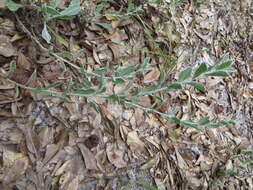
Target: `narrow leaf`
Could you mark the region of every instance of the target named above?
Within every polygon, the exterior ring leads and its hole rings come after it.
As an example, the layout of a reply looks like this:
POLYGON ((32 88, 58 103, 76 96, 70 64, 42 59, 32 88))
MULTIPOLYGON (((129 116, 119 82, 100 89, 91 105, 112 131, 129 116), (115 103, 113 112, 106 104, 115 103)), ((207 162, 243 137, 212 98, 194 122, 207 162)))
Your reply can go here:
POLYGON ((46 22, 45 24, 44 22, 44 27, 42 32, 42 36, 44 40, 47 40, 45 41, 49 44, 51 40, 51 36, 48 31, 47 28, 46 22))
POLYGON ((135 69, 135 66, 129 66, 123 69, 119 72, 119 76, 121 77, 129 75, 133 73, 135 69))
POLYGON ((9 71, 7 72, 12 73, 16 68, 16 62, 15 61, 11 61, 9 67, 9 71))
POLYGON ((57 41, 62 44, 66 47, 68 48, 68 42, 57 32, 56 32, 50 28, 49 29, 53 34, 56 38, 57 41))
POLYGON ((233 63, 231 60, 229 61, 228 61, 216 66, 215 67, 216 70, 222 70, 230 67, 233 63))
POLYGON ((96 91, 93 89, 88 89, 84 90, 77 90, 73 92, 67 94, 67 95, 78 96, 88 96, 94 94, 96 91))
POLYGON ((138 95, 143 95, 146 94, 144 95, 155 93, 156 89, 158 88, 157 85, 152 85, 150 86, 149 86, 141 90, 138 95))
POLYGON ((41 8, 42 13, 43 12, 51 15, 60 15, 60 12, 53 7, 47 5, 41 8))
POLYGON ((61 82, 55 82, 51 84, 46 87, 46 89, 54 88, 61 85, 61 82))
POLYGON ((223 76, 224 77, 229 76, 228 72, 224 71, 212 71, 214 72, 207 73, 206 76, 223 76))
POLYGON ((190 127, 194 128, 198 130, 201 130, 198 128, 198 124, 197 123, 186 120, 182 120, 181 119, 180 124, 190 127))
POLYGON ((193 82, 186 83, 188 84, 199 90, 201 92, 205 92, 205 87, 200 83, 192 81, 193 82))
POLYGON ((64 96, 60 96, 57 98, 59 98, 63 101, 69 103, 74 103, 74 101, 73 101, 69 98, 64 96))
POLYGON ((207 71, 207 67, 205 63, 202 63, 195 72, 193 78, 194 79, 201 75, 203 73, 207 71))
POLYGON ((113 76, 112 81, 114 84, 121 84, 125 83, 124 79, 122 78, 114 78, 113 76))
POLYGON ((182 89, 182 85, 179 83, 174 83, 170 85, 167 87, 167 90, 175 90, 182 89))
POLYGON ((93 22, 96 24, 104 28, 104 29, 111 30, 112 28, 111 24, 104 23, 98 22, 93 22))
POLYGON ((181 82, 186 80, 190 78, 191 77, 192 69, 190 68, 188 68, 186 69, 180 73, 178 78, 178 82, 181 82))
POLYGON ((211 122, 209 118, 210 117, 205 117, 203 118, 198 121, 198 125, 203 126, 204 126, 210 123, 211 122))

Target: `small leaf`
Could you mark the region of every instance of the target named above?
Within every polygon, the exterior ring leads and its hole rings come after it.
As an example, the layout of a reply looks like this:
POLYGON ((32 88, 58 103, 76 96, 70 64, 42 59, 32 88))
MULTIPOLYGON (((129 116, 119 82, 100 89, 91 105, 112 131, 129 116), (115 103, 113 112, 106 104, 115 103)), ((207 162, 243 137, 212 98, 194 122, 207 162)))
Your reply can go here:
POLYGON ((186 69, 180 73, 178 78, 178 82, 181 82, 186 80, 190 78, 191 77, 192 69, 190 68, 188 68, 186 69))
POLYGON ((44 23, 44 27, 42 32, 42 36, 44 40, 47 40, 45 41, 49 44, 51 39, 51 35, 49 33, 47 29, 47 27, 46 23, 44 23))
POLYGON ((167 90, 175 90, 182 89, 182 85, 178 83, 174 83, 170 85, 167 87, 167 90))
POLYGON ((11 0, 6 0, 5 2, 5 6, 8 7, 9 10, 14 12, 18 10, 18 9, 23 7, 23 5, 19 4, 16 3, 11 0))
POLYGON ((192 81, 193 82, 186 83, 194 87, 200 91, 203 92, 205 92, 205 87, 200 83, 192 81))
POLYGON ((223 70, 230 67, 233 63, 232 61, 229 61, 225 62, 219 65, 215 66, 215 69, 218 70, 223 70))
POLYGON ((205 63, 202 63, 195 72, 193 78, 194 79, 201 75, 203 73, 207 71, 207 67, 205 63))
POLYGON ((11 61, 9 67, 9 71, 7 72, 12 73, 16 68, 16 62, 15 61, 11 61))
POLYGON ((205 75, 208 76, 223 76, 224 77, 229 76, 228 72, 224 71, 212 71, 214 72, 210 72, 205 75))

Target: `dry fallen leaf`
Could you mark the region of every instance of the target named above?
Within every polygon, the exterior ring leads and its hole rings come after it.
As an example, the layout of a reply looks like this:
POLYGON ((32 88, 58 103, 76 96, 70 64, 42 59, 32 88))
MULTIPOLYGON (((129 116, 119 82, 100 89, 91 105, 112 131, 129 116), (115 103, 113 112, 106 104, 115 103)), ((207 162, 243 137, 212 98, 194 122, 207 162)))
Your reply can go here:
POLYGON ((81 151, 82 154, 84 159, 85 163, 87 169, 96 170, 97 168, 96 160, 94 155, 93 154, 84 144, 80 143, 78 143, 78 146, 81 151))
POLYGON ((154 68, 153 70, 148 73, 144 76, 144 81, 142 81, 146 84, 154 82, 159 79, 160 73, 159 69, 158 68, 154 68))
POLYGON ((140 140, 136 131, 131 131, 133 132, 129 132, 127 136, 127 143, 133 151, 134 150, 138 150, 143 151, 145 148, 145 144, 140 140))
POLYGON ((108 143, 106 147, 106 151, 108 159, 115 167, 119 168, 123 168, 127 166, 127 162, 124 159, 124 155, 125 151, 120 149, 117 149, 114 144, 110 144, 108 143))
POLYGON ((12 46, 11 41, 9 37, 4 35, 0 35, 0 55, 3 55, 5 57, 10 57, 16 55, 16 51, 14 47, 12 46))

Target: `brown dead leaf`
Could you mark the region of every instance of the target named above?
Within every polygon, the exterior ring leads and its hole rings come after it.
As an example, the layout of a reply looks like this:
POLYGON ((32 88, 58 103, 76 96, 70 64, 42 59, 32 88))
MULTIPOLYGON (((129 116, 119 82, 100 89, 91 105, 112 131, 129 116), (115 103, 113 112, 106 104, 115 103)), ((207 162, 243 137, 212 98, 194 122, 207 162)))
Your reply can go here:
POLYGON ((138 150, 142 151, 145 150, 145 144, 140 140, 136 131, 131 131, 133 132, 129 132, 127 136, 127 143, 133 151, 134 150, 138 150))
POLYGON ((127 166, 127 162, 124 159, 124 157, 125 151, 121 149, 117 149, 115 145, 114 144, 110 144, 108 143, 106 147, 106 151, 108 159, 115 167, 119 168, 123 168, 127 166))
POLYGON ((28 70, 22 68, 18 68, 10 75, 12 75, 11 79, 18 83, 25 85, 28 81, 30 77, 32 74, 32 72, 28 70))
POLYGON ((159 79, 160 73, 159 69, 158 68, 154 68, 153 70, 148 73, 144 76, 144 81, 142 81, 146 84, 154 82, 159 79))
POLYGON ((26 145, 29 151, 35 155, 37 157, 39 157, 39 153, 40 143, 38 135, 36 134, 32 128, 32 124, 30 123, 29 123, 25 126, 19 126, 19 129, 21 129, 25 137, 26 143, 26 145))
POLYGON ((78 146, 83 156, 85 163, 87 169, 96 170, 97 170, 97 166, 95 157, 91 151, 83 144, 82 143, 78 143, 78 146))
POLYGON ((120 58, 125 56, 127 55, 126 52, 126 48, 123 46, 115 43, 112 43, 108 44, 108 46, 112 52, 113 54, 113 60, 116 61, 120 58))
POLYGON ((17 67, 22 69, 30 71, 32 67, 31 63, 29 62, 25 55, 21 52, 18 53, 17 63, 17 67))

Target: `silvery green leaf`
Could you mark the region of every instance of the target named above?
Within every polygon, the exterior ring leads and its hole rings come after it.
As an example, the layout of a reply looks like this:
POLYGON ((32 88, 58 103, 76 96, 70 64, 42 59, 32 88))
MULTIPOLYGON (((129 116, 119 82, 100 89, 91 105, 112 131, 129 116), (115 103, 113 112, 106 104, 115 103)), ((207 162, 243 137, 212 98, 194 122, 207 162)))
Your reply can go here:
POLYGON ((112 81, 114 84, 121 84, 125 83, 124 79, 122 78, 114 78, 113 76, 112 81))
POLYGON ((220 76, 224 77, 229 76, 229 73, 225 71, 212 71, 214 72, 210 72, 205 75, 208 76, 220 76))
POLYGON ((219 65, 215 66, 215 69, 218 70, 223 70, 230 67, 233 63, 231 60, 229 61, 227 61, 219 65))
POLYGON ((5 5, 9 10, 14 12, 18 10, 18 9, 23 7, 23 5, 16 3, 11 0, 6 0, 5 3, 5 5))
POLYGON ((76 96, 85 96, 83 97, 88 96, 94 94, 96 91, 93 89, 86 89, 84 90, 77 90, 67 94, 67 95, 76 96))
POLYGON ((201 130, 198 128, 198 124, 197 123, 186 120, 180 120, 180 124, 190 127, 194 128, 198 130, 201 130))
POLYGON ((77 15, 80 11, 81 9, 80 4, 80 0, 72 0, 69 6, 69 7, 62 11, 60 13, 61 16, 73 16, 77 15))
POLYGON ((94 22, 94 23, 103 27, 104 29, 111 30, 112 28, 111 24, 99 22, 94 22))
POLYGON ((186 83, 192 86, 202 92, 205 92, 205 87, 200 83, 192 81, 193 82, 186 83))
POLYGON ((180 73, 178 78, 178 82, 182 82, 190 78, 191 77, 192 69, 190 68, 188 68, 186 69, 180 73))
POLYGON ((119 72, 119 76, 121 77, 125 76, 130 75, 134 72, 135 68, 135 66, 129 66, 123 69, 119 72))
POLYGON ((73 101, 69 98, 64 96, 60 96, 57 98, 59 98, 63 101, 69 103, 74 103, 74 101, 73 101))
POLYGON ((205 72, 207 71, 207 67, 205 63, 202 63, 195 72, 193 76, 193 79, 197 78, 199 76, 205 72))
POLYGON ((46 89, 54 88, 61 85, 63 83, 59 82, 55 82, 51 84, 46 87, 46 89))
POLYGON ((179 83, 174 83, 172 84, 168 86, 167 85, 167 90, 175 90, 182 89, 182 85, 179 83))
POLYGON ((41 10, 41 11, 50 15, 60 15, 60 12, 53 7, 46 5, 42 7, 41 10))
POLYGON ((155 92, 157 89, 158 88, 157 85, 152 85, 150 86, 149 86, 145 88, 140 91, 139 95, 145 95, 155 93, 155 92))
POLYGON ((198 125, 202 126, 201 125, 203 126, 209 124, 211 122, 209 118, 210 117, 205 117, 203 118, 198 121, 198 125))
POLYGON ((44 27, 42 31, 42 37, 45 41, 46 40, 47 43, 49 44, 51 40, 51 36, 48 31, 47 28, 46 22, 45 24, 44 22, 44 27))

